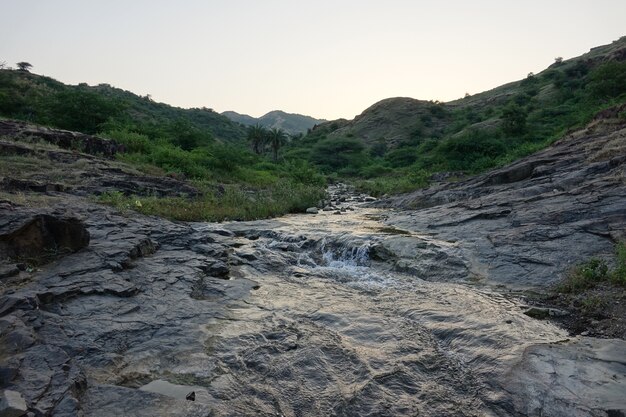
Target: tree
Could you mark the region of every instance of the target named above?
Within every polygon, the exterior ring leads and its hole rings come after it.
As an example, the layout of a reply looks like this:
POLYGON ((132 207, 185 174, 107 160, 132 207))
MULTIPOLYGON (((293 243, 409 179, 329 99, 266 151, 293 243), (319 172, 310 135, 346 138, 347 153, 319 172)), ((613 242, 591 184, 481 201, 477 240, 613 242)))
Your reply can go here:
POLYGON ((19 62, 16 64, 18 67, 18 68, 20 71, 29 72, 30 68, 34 67, 31 64, 27 62, 19 62))
POLYGON ((348 168, 355 170, 359 168, 364 164, 366 157, 364 154, 364 146, 361 141, 353 138, 342 138, 332 139, 328 138, 319 141, 312 149, 311 160, 325 171, 330 172, 348 168))
POLYGON ((273 128, 269 131, 268 138, 268 142, 272 150, 273 156, 274 161, 277 161, 278 157, 278 152, 281 147, 287 142, 287 134, 281 129, 277 128, 273 128))
POLYGON ((515 135, 519 135, 525 132, 526 126, 527 111, 517 103, 511 102, 504 108, 502 112, 503 130, 506 134, 515 135))
POLYGON ((5 69, 7 65, 6 61, 0 61, 0 69, 5 69))
POLYGON ((252 150, 257 154, 261 154, 264 149, 268 135, 268 133, 266 129, 258 124, 249 127, 248 130, 247 138, 250 143, 252 150))

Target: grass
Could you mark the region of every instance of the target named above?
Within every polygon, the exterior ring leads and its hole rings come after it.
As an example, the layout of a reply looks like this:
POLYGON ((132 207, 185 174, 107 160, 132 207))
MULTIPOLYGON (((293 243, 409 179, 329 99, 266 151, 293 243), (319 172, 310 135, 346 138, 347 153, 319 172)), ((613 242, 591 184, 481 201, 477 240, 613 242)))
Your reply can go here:
POLYGON ((564 280, 557 285, 556 290, 562 293, 571 293, 576 294, 592 288, 602 283, 610 283, 614 285, 626 287, 626 242, 621 242, 616 245, 615 250, 616 258, 614 267, 610 268, 605 260, 597 258, 593 258, 576 266, 569 271, 564 280))
POLYGON ((354 185, 356 189, 367 194, 377 197, 387 194, 396 194, 409 192, 427 186, 429 182, 429 174, 423 170, 418 170, 412 171, 407 169, 403 171, 407 175, 395 176, 384 176, 368 179, 357 179, 351 181, 354 185))
POLYGON ((132 210, 147 215, 155 215, 173 220, 188 221, 210 221, 251 220, 267 218, 281 215, 286 213, 303 212, 307 207, 314 206, 324 197, 324 190, 316 186, 299 184, 287 181, 280 181, 271 186, 260 188, 246 188, 238 184, 223 185, 223 193, 216 193, 205 184, 201 189, 204 194, 200 197, 194 198, 172 197, 148 197, 126 196, 119 192, 109 192, 98 197, 97 201, 117 208, 123 211, 128 211, 132 210))

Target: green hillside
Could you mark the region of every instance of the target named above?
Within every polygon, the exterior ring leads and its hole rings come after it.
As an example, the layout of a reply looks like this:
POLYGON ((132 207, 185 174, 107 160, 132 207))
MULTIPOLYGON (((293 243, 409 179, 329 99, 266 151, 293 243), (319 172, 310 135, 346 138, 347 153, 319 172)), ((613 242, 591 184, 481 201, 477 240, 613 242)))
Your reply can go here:
POLYGON ((183 219, 255 218, 302 210, 320 200, 326 180, 348 180, 373 195, 410 191, 435 181, 450 180, 499 166, 544 148, 571 130, 587 123, 598 111, 626 101, 626 37, 611 44, 593 49, 583 56, 564 61, 559 59, 544 71, 488 91, 448 103, 416 100, 411 98, 390 98, 374 104, 353 120, 336 120, 317 124, 307 135, 289 138, 283 128, 246 127, 208 109, 180 109, 103 84, 94 87, 83 84, 70 87, 50 78, 18 70, 0 70, 0 116, 107 137, 125 145, 125 152, 117 156, 120 160, 152 175, 167 175, 188 180, 207 196, 217 189, 226 190, 219 203, 220 213, 208 212, 203 201, 170 200, 169 207, 187 207, 183 219))
POLYGON ((292 143, 285 155, 307 159, 328 174, 349 178, 357 182, 366 190, 375 194, 408 191, 427 184, 435 173, 446 172, 443 176, 454 177, 483 171, 512 161, 545 147, 572 129, 585 124, 600 110, 626 101, 626 36, 608 45, 594 48, 587 54, 568 60, 558 59, 544 71, 485 92, 446 103, 416 100, 411 98, 390 98, 378 102, 351 121, 341 120, 321 124, 302 140, 292 143))
POLYGON ((245 127, 207 108, 184 109, 153 101, 149 96, 142 96, 105 84, 94 86, 83 84, 74 86, 64 84, 51 78, 23 71, 11 70, 0 70, 0 116, 91 134, 123 129, 147 135, 151 137, 168 136, 174 133, 181 136, 188 136, 182 142, 198 141, 203 142, 214 140, 226 142, 240 141, 245 138, 245 127))

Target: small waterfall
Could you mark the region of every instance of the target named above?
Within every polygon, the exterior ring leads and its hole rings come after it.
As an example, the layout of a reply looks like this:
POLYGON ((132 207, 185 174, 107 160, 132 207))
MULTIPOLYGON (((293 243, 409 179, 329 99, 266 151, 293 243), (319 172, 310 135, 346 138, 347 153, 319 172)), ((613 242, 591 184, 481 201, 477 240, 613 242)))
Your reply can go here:
POLYGON ((311 270, 318 276, 322 276, 328 279, 350 285, 370 287, 383 287, 389 285, 390 278, 371 268, 370 253, 372 242, 361 239, 356 239, 350 234, 331 241, 325 238, 321 240, 313 251, 300 253, 297 264, 299 267, 311 270))
POLYGON ((369 259, 370 244, 368 242, 362 243, 358 246, 351 246, 349 242, 334 248, 323 238, 320 248, 322 255, 323 265, 326 266, 336 268, 351 268, 361 266, 369 266, 370 257, 369 259))

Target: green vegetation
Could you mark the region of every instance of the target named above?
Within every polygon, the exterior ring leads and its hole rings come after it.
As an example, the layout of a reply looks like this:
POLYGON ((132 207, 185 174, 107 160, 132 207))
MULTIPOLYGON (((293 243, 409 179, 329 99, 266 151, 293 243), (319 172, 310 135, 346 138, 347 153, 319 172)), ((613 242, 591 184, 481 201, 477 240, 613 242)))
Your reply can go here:
POLYGON ((567 61, 560 60, 539 74, 530 73, 527 78, 484 93, 472 95, 450 103, 423 102, 407 99, 387 99, 373 106, 352 122, 328 122, 320 125, 303 138, 286 146, 285 157, 304 158, 331 177, 355 183, 363 190, 377 195, 409 191, 427 185, 432 175, 439 172, 453 172, 458 175, 474 174, 506 164, 544 148, 569 131, 586 125, 598 111, 626 102, 626 62, 616 62, 606 57, 625 47, 625 38, 612 45, 600 48, 585 56, 567 61))
POLYGON ((245 136, 245 127, 233 122, 210 109, 204 108, 182 109, 155 102, 148 96, 141 96, 104 84, 93 86, 82 84, 74 86, 66 85, 51 78, 34 74, 27 71, 2 69, 0 73, 0 116, 22 120, 58 128, 78 131, 91 134, 123 129, 143 134, 151 138, 165 137, 176 138, 184 136, 184 140, 192 138, 200 143, 206 143, 210 141, 232 142, 241 141, 245 136))
POLYGON ((166 175, 181 179, 186 177, 200 192, 202 196, 191 198, 173 198, 124 196, 116 193, 102 196, 100 201, 122 208, 131 208, 146 214, 152 214, 179 220, 204 220, 209 221, 258 219, 280 215, 286 213, 303 211, 323 198, 326 180, 317 170, 304 161, 278 161, 278 148, 272 145, 273 160, 247 150, 245 146, 212 142, 207 145, 192 147, 188 150, 173 144, 166 138, 152 140, 147 136, 133 132, 114 130, 106 135, 127 146, 127 152, 117 155, 119 159, 153 175, 166 175))
POLYGON ((616 252, 615 267, 610 269, 605 260, 593 258, 571 269, 563 281, 557 285, 557 291, 564 293, 578 293, 592 288, 601 283, 610 283, 621 286, 626 286, 626 243, 622 242, 616 245, 616 252))
POLYGON ((283 180, 264 187, 246 188, 239 184, 229 185, 215 191, 215 187, 199 184, 199 189, 203 191, 203 195, 196 198, 175 197, 163 198, 154 196, 150 197, 126 196, 118 192, 106 193, 98 197, 98 201, 111 205, 121 210, 134 210, 149 215, 155 215, 177 220, 190 221, 251 220, 272 217, 291 212, 303 212, 307 207, 314 206, 325 195, 322 187, 283 180))
MULTIPOLYGON (((339 120, 321 123, 304 135, 289 137, 280 129, 267 130, 259 125, 245 127, 209 109, 179 109, 104 84, 68 86, 50 78, 29 73, 30 64, 21 70, 0 69, 0 116, 104 136, 125 144, 126 150, 119 158, 145 172, 155 175, 167 175, 191 181, 204 195, 194 201, 143 199, 141 207, 133 206, 133 196, 104 196, 103 201, 152 213, 171 213, 171 217, 184 219, 258 218, 297 210, 316 201, 327 180, 352 182, 362 190, 376 196, 409 191, 429 185, 435 173, 448 173, 434 178, 458 178, 500 166, 542 149, 572 129, 585 125, 600 110, 626 102, 626 63, 614 60, 626 46, 625 38, 610 45, 594 49, 589 54, 570 60, 558 60, 545 71, 483 93, 471 95, 449 103, 401 98, 383 100, 369 108, 353 121, 339 120), (222 186, 226 191, 217 197, 212 190, 222 186)), ((606 152, 620 152, 617 144, 606 152)))
POLYGON ((193 220, 256 219, 305 210, 322 199, 326 180, 312 165, 303 160, 285 160, 280 158, 281 147, 289 140, 284 131, 277 129, 267 130, 260 128, 251 152, 245 145, 246 129, 209 109, 178 109, 105 85, 91 87, 86 85, 68 86, 49 78, 32 74, 26 71, 0 70, 0 115, 55 127, 103 136, 125 145, 125 152, 117 154, 118 159, 151 175, 168 176, 189 181, 200 191, 200 197, 174 198, 125 196, 117 193, 103 195, 98 200, 119 207, 181 220, 193 220))

